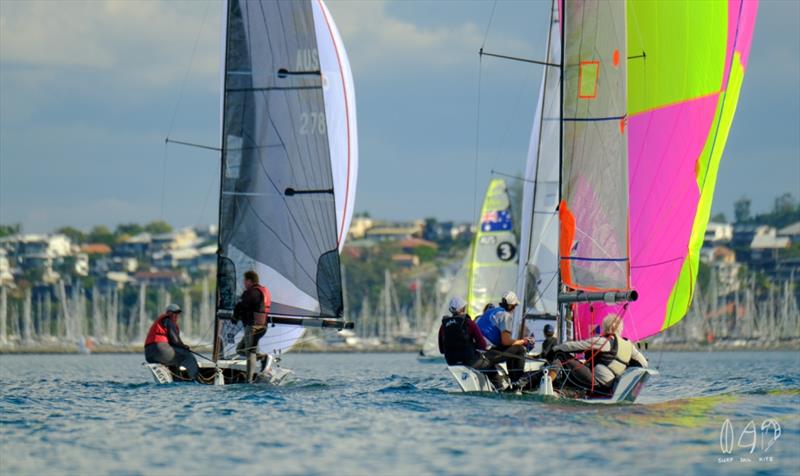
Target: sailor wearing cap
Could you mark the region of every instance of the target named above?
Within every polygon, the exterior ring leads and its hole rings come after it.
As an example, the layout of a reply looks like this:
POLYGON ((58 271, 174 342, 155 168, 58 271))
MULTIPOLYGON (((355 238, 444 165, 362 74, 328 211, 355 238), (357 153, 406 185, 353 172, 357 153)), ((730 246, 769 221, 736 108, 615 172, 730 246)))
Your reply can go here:
POLYGON ((466 301, 460 297, 453 297, 449 303, 449 310, 451 314, 442 318, 438 336, 439 350, 444 355, 448 365, 464 365, 471 366, 481 357, 477 350, 486 350, 486 343, 477 326, 470 316, 466 314, 466 301))
POLYGON ((168 305, 163 312, 152 325, 145 339, 145 358, 148 363, 159 363, 171 367, 185 367, 189 379, 194 379, 198 372, 198 366, 196 360, 192 354, 188 345, 184 344, 180 337, 180 329, 178 323, 181 312, 181 307, 174 303, 168 305))
POLYGON ((532 345, 533 336, 516 340, 512 338, 513 326, 513 312, 519 303, 517 296, 513 291, 508 291, 503 296, 498 306, 487 310, 477 321, 478 326, 483 336, 488 340, 492 347, 485 356, 496 363, 505 360, 512 382, 519 380, 523 375, 526 351, 526 347, 532 345))

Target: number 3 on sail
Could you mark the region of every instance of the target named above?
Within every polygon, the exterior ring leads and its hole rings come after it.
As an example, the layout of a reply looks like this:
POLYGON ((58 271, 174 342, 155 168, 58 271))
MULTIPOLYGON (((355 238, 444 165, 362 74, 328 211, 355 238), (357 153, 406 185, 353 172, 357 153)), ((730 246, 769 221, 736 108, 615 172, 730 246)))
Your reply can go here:
MULTIPOLYGON (((525 177, 517 288, 522 301, 514 329, 554 321, 557 340, 590 342, 595 338, 615 343, 601 353, 598 363, 580 362, 593 368, 588 378, 596 381, 595 367, 614 366, 619 355, 632 353, 622 337, 635 342, 651 337, 680 321, 689 309, 697 276, 699 255, 710 213, 717 172, 746 69, 758 2, 740 0, 699 2, 688 0, 661 2, 645 0, 557 0, 552 3, 546 58, 532 62, 545 66, 534 122, 525 177), (610 330, 623 328, 621 336, 595 336, 595 328, 608 322, 610 330), (618 315, 617 324, 605 318, 618 315)), ((632 367, 597 389, 595 383, 578 394, 588 401, 607 403, 635 400, 652 370, 632 367)), ((560 390, 567 379, 553 381, 544 372, 538 392, 543 395, 566 396, 560 390)), ((546 362, 528 361, 525 367, 533 372, 549 366, 546 362)), ((577 342, 556 350, 575 350, 577 342)), ((458 379, 463 391, 478 390, 467 386, 458 379)))

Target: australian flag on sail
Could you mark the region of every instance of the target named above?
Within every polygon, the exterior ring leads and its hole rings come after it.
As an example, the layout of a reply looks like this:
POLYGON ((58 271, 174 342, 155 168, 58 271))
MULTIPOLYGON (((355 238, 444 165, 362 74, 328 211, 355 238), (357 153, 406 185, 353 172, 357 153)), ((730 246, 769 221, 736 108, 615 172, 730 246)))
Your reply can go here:
POLYGON ((484 213, 481 220, 481 230, 484 232, 499 231, 509 231, 513 228, 510 210, 493 211, 484 213))

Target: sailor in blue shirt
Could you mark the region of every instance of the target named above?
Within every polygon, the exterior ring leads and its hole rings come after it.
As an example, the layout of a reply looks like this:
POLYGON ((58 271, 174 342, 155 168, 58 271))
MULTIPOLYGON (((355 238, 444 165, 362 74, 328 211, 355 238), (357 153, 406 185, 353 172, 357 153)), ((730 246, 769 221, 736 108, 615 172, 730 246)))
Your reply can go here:
POLYGON ((478 326, 485 339, 491 344, 491 349, 483 355, 494 364, 505 361, 512 382, 516 382, 522 378, 527 349, 525 348, 533 345, 533 336, 516 340, 512 338, 513 326, 513 311, 520 302, 513 291, 509 291, 504 294, 498 307, 488 309, 477 321, 478 326))

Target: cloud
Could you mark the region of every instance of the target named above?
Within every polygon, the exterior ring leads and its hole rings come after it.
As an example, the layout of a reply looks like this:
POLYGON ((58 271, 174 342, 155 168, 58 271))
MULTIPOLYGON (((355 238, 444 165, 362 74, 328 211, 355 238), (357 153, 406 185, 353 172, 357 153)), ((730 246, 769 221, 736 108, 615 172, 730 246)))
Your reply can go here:
POLYGON ((219 50, 219 4, 215 2, 170 2, 159 0, 144 2, 122 1, 13 1, 3 0, 0 12, 0 58, 5 66, 14 65, 25 71, 30 76, 32 71, 47 77, 64 68, 83 68, 87 70, 114 71, 119 81, 132 82, 140 86, 162 86, 182 80, 186 73, 195 39, 198 43, 192 66, 192 75, 203 75, 207 79, 218 78, 219 50))
MULTIPOLYGON (((472 66, 476 64, 477 52, 483 39, 484 30, 472 21, 456 21, 449 24, 430 26, 422 26, 392 15, 387 8, 390 3, 382 0, 367 1, 330 1, 328 5, 345 43, 355 74, 359 77, 384 74, 388 71, 417 71, 433 69, 444 70, 459 66, 472 66)), ((492 42, 503 50, 511 51, 529 46, 503 36, 500 31, 492 42)))

